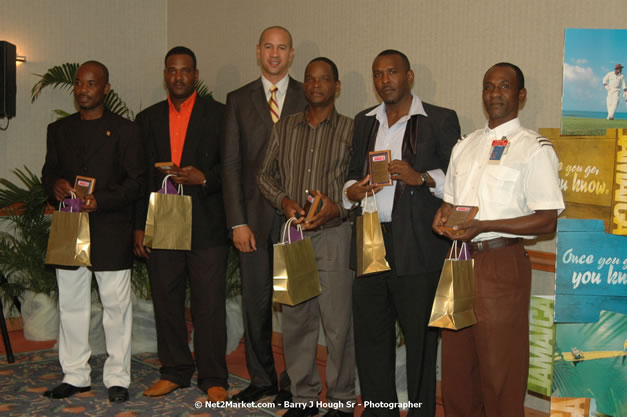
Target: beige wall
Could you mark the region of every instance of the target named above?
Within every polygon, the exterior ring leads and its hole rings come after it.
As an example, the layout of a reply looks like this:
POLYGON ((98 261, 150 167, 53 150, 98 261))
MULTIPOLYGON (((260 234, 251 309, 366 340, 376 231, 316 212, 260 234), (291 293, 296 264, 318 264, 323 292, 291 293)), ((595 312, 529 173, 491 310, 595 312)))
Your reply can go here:
POLYGON ((377 102, 371 81, 370 66, 375 55, 383 49, 392 48, 402 50, 408 55, 416 73, 415 92, 425 100, 457 110, 464 133, 483 126, 484 120, 480 99, 481 80, 486 68, 499 61, 510 61, 520 65, 526 75, 529 99, 521 120, 529 127, 559 127, 564 27, 624 28, 627 11, 627 0, 592 1, 586 0, 439 0, 435 1, 419 0, 319 0, 315 1, 273 0, 256 1, 244 0, 214 1, 189 0, 168 2, 168 47, 183 43, 193 48, 198 56, 201 75, 214 91, 217 99, 224 102, 226 93, 259 76, 254 47, 262 28, 275 24, 284 25, 293 33, 296 55, 291 74, 302 81, 305 64, 318 54, 328 56, 338 64, 343 88, 338 104, 340 111, 352 116, 360 110, 377 102))
POLYGON ((367 0, 319 0, 315 2, 279 0, 178 1, 156 0, 110 0, 106 2, 91 0, 0 0, 0 39, 17 44, 19 55, 27 55, 28 63, 18 65, 18 86, 17 117, 12 119, 8 131, 0 131, 0 177, 6 177, 11 169, 25 164, 37 171, 41 168, 45 152, 45 127, 54 119, 53 108, 72 109, 72 100, 66 93, 47 91, 35 104, 30 104, 30 89, 38 79, 33 73, 43 73, 51 66, 70 61, 101 60, 110 67, 112 86, 125 98, 132 109, 139 110, 164 97, 161 79, 162 57, 169 47, 179 44, 190 46, 198 55, 200 73, 218 100, 225 101, 226 93, 258 77, 259 71, 255 57, 255 45, 260 32, 266 26, 279 23, 291 29, 295 40, 296 56, 291 73, 300 81, 308 59, 324 54, 338 63, 343 84, 342 94, 338 101, 338 110, 350 116, 378 101, 371 83, 370 67, 373 57, 383 48, 397 48, 407 53, 416 73, 415 92, 425 100, 457 110, 463 131, 468 132, 484 124, 480 100, 480 82, 485 69, 494 62, 506 60, 519 64, 526 73, 529 101, 522 113, 523 124, 533 128, 559 126, 564 27, 621 28, 627 11, 627 2, 623 0, 596 2, 581 0, 530 0, 517 2, 502 0, 379 1, 367 0))
MULTIPOLYGON (((18 55, 26 55, 28 61, 17 65, 17 116, 10 120, 8 131, 0 131, 0 177, 13 177, 8 173, 12 169, 26 165, 35 172, 41 171, 45 155, 46 125, 56 118, 52 110, 58 108, 73 112, 73 100, 67 92, 48 90, 34 103, 30 103, 30 90, 39 78, 32 74, 42 74, 53 66, 68 62, 81 62, 91 59, 100 60, 109 67, 111 85, 126 101, 131 109, 137 110, 165 97, 161 82, 163 76, 147 71, 147 68, 163 68, 162 60, 166 50, 167 37, 166 0, 110 0, 106 1, 88 0, 60 0, 56 1, 40 0, 0 0, 0 40, 5 40, 17 45, 18 55)), ((0 119, 0 126, 4 126, 6 119, 0 119)))

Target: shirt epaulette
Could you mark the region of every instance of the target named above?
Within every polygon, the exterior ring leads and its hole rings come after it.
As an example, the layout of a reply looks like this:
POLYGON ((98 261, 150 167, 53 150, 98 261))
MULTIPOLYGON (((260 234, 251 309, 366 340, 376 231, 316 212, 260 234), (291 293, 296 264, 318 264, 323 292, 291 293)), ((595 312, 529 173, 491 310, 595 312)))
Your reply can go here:
POLYGON ((540 145, 541 146, 553 146, 551 142, 548 138, 541 136, 540 136, 536 138, 536 139, 540 145))

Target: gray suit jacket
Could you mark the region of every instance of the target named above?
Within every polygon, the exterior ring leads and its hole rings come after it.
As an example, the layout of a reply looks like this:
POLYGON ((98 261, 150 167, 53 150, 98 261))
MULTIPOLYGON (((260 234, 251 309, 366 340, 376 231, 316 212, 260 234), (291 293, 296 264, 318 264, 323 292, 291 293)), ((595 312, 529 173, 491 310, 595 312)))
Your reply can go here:
MULTIPOLYGON (((228 94, 226 103, 224 132, 221 149, 222 161, 223 195, 229 232, 234 225, 246 224, 252 229, 258 246, 265 247, 270 239, 275 211, 259 190, 256 183, 256 176, 262 164, 273 125, 262 82, 260 78, 228 94)), ((290 77, 286 96, 282 110, 281 117, 304 110, 306 103, 302 84, 290 77)))

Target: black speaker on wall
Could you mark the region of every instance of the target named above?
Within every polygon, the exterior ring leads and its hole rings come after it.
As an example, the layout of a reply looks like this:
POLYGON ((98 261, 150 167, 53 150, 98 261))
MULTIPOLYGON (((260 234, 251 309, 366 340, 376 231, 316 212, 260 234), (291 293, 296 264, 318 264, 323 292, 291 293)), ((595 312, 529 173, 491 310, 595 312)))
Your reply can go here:
POLYGON ((0 41, 0 117, 10 118, 16 116, 16 46, 6 41, 0 41))

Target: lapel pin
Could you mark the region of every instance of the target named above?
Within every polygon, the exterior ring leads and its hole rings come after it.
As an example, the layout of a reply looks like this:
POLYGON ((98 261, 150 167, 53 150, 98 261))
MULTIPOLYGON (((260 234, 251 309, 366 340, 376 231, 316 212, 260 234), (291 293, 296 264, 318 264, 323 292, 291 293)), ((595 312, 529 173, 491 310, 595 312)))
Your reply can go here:
POLYGON ((112 135, 111 134, 111 133, 108 129, 106 132, 107 137, 108 136, 112 135))

